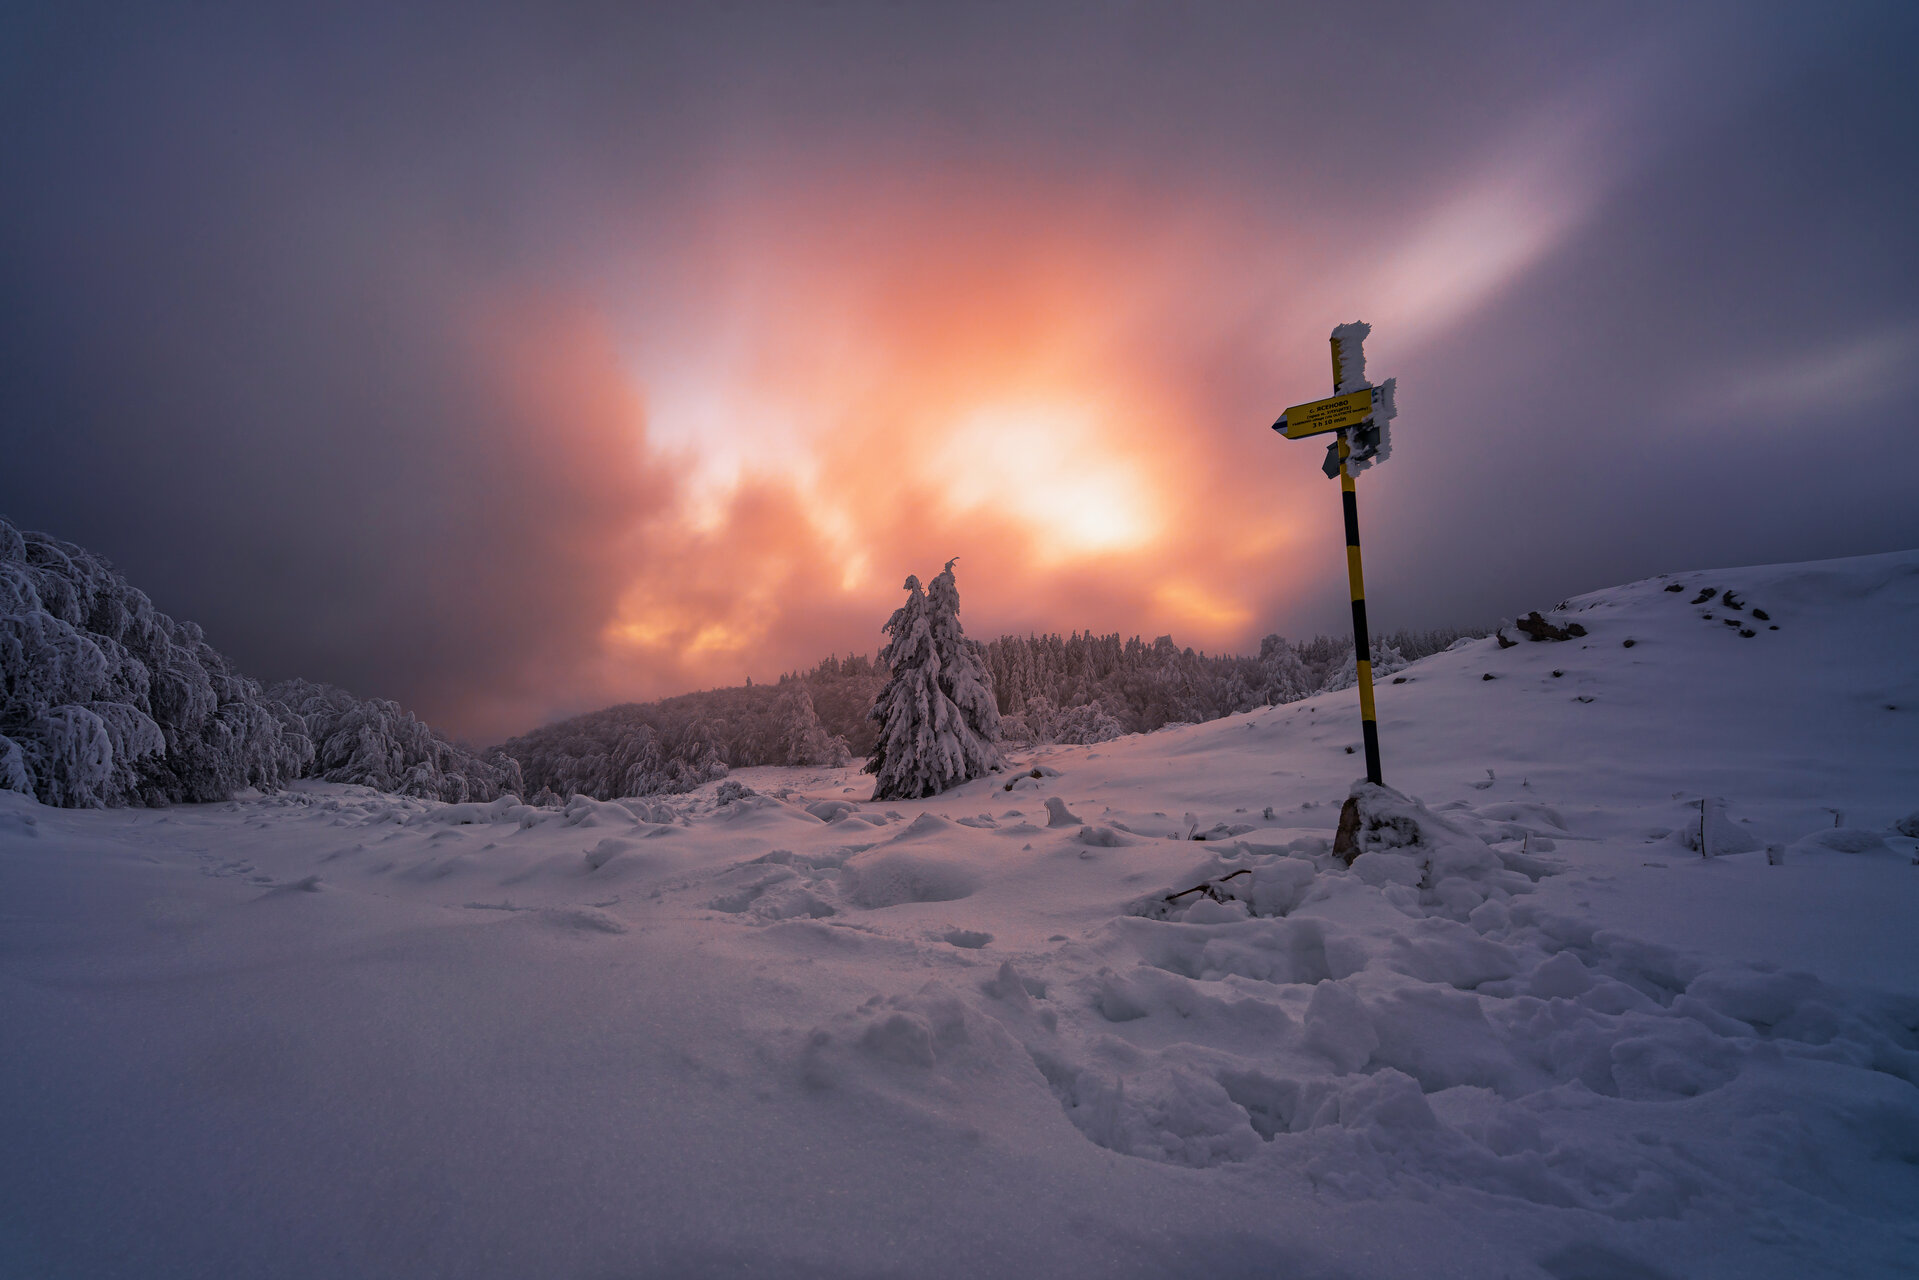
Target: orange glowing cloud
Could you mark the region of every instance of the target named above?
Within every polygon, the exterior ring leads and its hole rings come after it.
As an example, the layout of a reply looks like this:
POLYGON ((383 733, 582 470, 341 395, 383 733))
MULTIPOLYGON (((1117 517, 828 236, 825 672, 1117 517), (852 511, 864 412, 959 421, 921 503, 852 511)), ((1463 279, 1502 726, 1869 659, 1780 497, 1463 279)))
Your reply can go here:
POLYGON ((1262 281, 1237 278, 1238 258, 1217 246, 1244 243, 1245 231, 1175 218, 1131 202, 1018 190, 873 192, 861 224, 850 227, 830 192, 741 218, 681 266, 686 277, 643 308, 579 307, 564 327, 572 354, 556 360, 550 334, 519 360, 548 402, 554 440, 588 440, 597 472, 651 477, 643 506, 609 525, 595 553, 603 612, 579 660, 548 676, 543 714, 775 675, 833 652, 872 651, 907 573, 927 577, 958 555, 968 631, 980 637, 1031 629, 1165 633, 1209 649, 1249 647, 1308 571, 1289 552, 1305 535, 1335 537, 1313 466, 1285 465, 1265 424, 1283 400, 1280 368, 1255 403, 1213 394, 1191 363, 1222 338, 1188 319, 1227 296, 1247 323, 1225 339, 1243 364, 1264 353, 1262 281))

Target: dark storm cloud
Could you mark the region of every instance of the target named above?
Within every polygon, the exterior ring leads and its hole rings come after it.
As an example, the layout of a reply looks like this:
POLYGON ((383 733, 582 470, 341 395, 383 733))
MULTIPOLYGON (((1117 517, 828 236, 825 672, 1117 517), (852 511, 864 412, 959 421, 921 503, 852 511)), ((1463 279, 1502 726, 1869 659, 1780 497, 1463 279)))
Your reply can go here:
MULTIPOLYGON (((715 576, 806 519, 795 490, 740 489, 721 523, 688 512, 695 455, 725 442, 648 431, 658 387, 624 383, 628 339, 656 358, 711 307, 715 340, 738 327, 722 302, 761 288, 740 245, 804 206, 820 278, 942 251, 989 277, 1018 231, 1099 240, 1084 272, 1139 270, 1165 320, 1114 340, 1183 410, 1182 467, 1256 527, 1261 479, 1296 506, 1297 542, 1259 569, 1213 636, 1337 628, 1343 593, 1330 500, 1262 428, 1287 401, 1321 393, 1325 329, 1360 314, 1379 323, 1373 367, 1403 381, 1401 454, 1369 479, 1365 510, 1376 607, 1390 624, 1495 618, 1615 580, 1683 566, 1863 552, 1919 543, 1911 405, 1919 343, 1919 255, 1911 233, 1919 118, 1903 61, 1919 28, 1907 8, 1524 6, 715 6, 678 13, 634 7, 13 8, 0 41, 0 511, 95 548, 262 677, 302 674, 405 700, 463 732, 494 737, 554 711, 713 674, 695 662, 616 671, 604 637, 639 597, 686 636, 758 635, 728 658, 763 676, 820 648, 871 647, 868 595, 831 597, 819 563, 847 548, 802 531, 758 572, 757 622, 717 604, 715 576), (1022 213, 975 242, 934 213, 1001 191, 1022 213)), ((1025 579, 973 625, 1121 625, 1152 593, 1113 566, 1025 579)), ((1185 570, 1198 544, 1175 531, 1130 576, 1185 570)), ((909 512, 873 528, 930 558, 954 539, 912 526, 909 512)), ((883 437, 847 432, 833 465, 860 466, 883 437)), ((1008 567, 1027 560, 1003 530, 982 536, 1008 567)), ((937 278, 943 311, 971 304, 960 280, 937 278)))
POLYGON ((534 403, 501 382, 499 297, 525 290, 537 298, 524 323, 538 333, 567 314, 537 303, 565 225, 549 202, 577 159, 547 110, 582 109, 557 68, 526 101, 526 49, 498 30, 462 31, 368 14, 303 21, 242 11, 162 20, 154 13, 67 12, 22 24, 9 145, 6 335, 8 464, 0 500, 18 517, 108 551, 167 608, 202 623, 259 675, 318 674, 366 692, 396 694, 443 716, 589 644, 617 579, 606 557, 664 489, 660 478, 604 466, 607 453, 639 451, 637 412, 629 439, 607 439, 611 427, 553 429, 566 406, 534 403))

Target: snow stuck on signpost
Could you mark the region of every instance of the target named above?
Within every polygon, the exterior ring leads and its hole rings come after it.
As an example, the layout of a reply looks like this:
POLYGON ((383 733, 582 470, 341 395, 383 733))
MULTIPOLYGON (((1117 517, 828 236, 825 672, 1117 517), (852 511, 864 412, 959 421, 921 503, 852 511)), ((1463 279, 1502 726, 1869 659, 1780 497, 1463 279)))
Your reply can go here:
POLYGON ((909 576, 903 585, 909 597, 882 628, 891 638, 879 656, 891 673, 868 716, 880 725, 880 736, 865 770, 876 775, 875 800, 914 799, 936 794, 998 768, 1000 725, 989 672, 979 647, 965 638, 958 619, 959 601, 951 560, 924 593, 916 576, 909 576))
MULTIPOLYGON (((1348 446, 1344 458, 1347 474, 1355 476, 1389 457, 1391 449, 1390 422, 1396 415, 1396 379, 1390 378, 1375 386, 1366 381, 1363 342, 1371 334, 1371 326, 1363 322, 1351 322, 1335 326, 1331 338, 1334 354, 1335 395, 1350 393, 1363 389, 1370 391, 1372 412, 1368 420, 1340 433, 1348 446)), ((1337 442, 1329 448, 1329 474, 1337 474, 1339 453, 1337 442)))

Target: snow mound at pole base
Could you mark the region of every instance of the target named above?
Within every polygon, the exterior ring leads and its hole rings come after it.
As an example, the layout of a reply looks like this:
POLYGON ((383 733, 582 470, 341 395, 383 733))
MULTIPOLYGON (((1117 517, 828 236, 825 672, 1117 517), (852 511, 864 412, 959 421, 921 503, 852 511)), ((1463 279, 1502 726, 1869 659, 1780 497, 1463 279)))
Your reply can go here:
POLYGON ((1487 842, 1462 830, 1396 790, 1362 779, 1353 783, 1334 848, 1369 883, 1388 878, 1434 890, 1441 882, 1457 878, 1483 878, 1505 866, 1487 842))

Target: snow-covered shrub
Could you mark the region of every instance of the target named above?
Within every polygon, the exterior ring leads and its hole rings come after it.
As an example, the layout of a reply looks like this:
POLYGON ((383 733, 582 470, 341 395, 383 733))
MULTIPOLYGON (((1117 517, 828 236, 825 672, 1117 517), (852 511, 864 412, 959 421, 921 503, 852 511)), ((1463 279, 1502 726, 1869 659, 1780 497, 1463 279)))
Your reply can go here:
POLYGON ((715 793, 715 802, 717 806, 724 806, 752 796, 758 796, 758 792, 735 779, 729 778, 721 782, 715 793))
POLYGON ((781 693, 775 704, 774 712, 778 725, 777 753, 781 758, 766 763, 837 767, 849 764, 852 757, 844 737, 829 734, 820 720, 809 692, 797 683, 781 693))
POLYGON ((1276 633, 1262 638, 1259 659, 1261 683, 1266 705, 1275 705, 1300 700, 1311 695, 1318 685, 1294 646, 1276 633))
POLYGON ((110 738, 102 721, 85 707, 60 706, 35 719, 29 727, 27 762, 37 781, 41 802, 62 807, 103 807, 113 798, 114 758, 110 738))
POLYGON ((1019 746, 1042 745, 1057 741, 1055 736, 1058 711, 1051 700, 1040 694, 1035 694, 1026 698, 1025 703, 1016 714, 1001 718, 1002 740, 1019 746))
POLYGON ((1055 741, 1064 744, 1090 745, 1114 740, 1122 735, 1124 730, 1117 720, 1106 713, 1098 700, 1083 706, 1068 708, 1058 714, 1055 741))
POLYGON ((1031 695, 1019 714, 1001 719, 1002 740, 1021 746, 1054 744, 1087 745, 1110 741, 1123 735, 1125 731, 1119 721, 1107 713, 1097 700, 1083 706, 1058 708, 1042 695, 1031 695))
POLYGON ((313 752, 302 725, 208 644, 199 627, 163 615, 100 556, 42 533, 23 532, 0 518, 0 788, 25 792, 52 806, 85 807, 226 799, 243 786, 271 790, 299 776, 313 752))
MULTIPOLYGON (((1320 687, 1319 692, 1335 692, 1354 687, 1358 682, 1356 652, 1349 644, 1340 663, 1327 673, 1320 687)), ((1376 681, 1405 667, 1409 662, 1397 648, 1390 645, 1377 644, 1372 647, 1371 672, 1376 681)))
POLYGON ((332 685, 293 678, 273 686, 267 694, 298 716, 316 750, 311 772, 329 781, 359 784, 386 791, 455 803, 494 800, 503 795, 523 795, 526 788, 518 762, 498 751, 482 756, 451 742, 391 700, 361 698, 332 685))
POLYGON ((999 767, 1000 718, 982 649, 964 638, 958 618, 959 602, 951 560, 924 594, 916 577, 909 576, 903 585, 909 597, 882 628, 891 638, 879 657, 892 673, 869 714, 881 727, 880 737, 865 770, 876 775, 874 799, 910 799, 933 795, 999 767))
POLYGON ((1001 745, 1020 748, 1036 745, 1038 740, 1024 713, 1020 712, 1001 716, 1001 745))
POLYGON ((598 800, 690 791, 706 782, 725 777, 728 772, 720 731, 705 718, 683 718, 699 702, 697 696, 657 704, 617 706, 544 727, 504 744, 500 751, 518 761, 528 786, 559 801, 579 794, 598 800))

